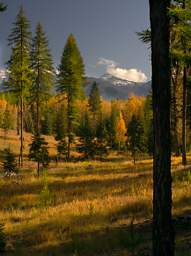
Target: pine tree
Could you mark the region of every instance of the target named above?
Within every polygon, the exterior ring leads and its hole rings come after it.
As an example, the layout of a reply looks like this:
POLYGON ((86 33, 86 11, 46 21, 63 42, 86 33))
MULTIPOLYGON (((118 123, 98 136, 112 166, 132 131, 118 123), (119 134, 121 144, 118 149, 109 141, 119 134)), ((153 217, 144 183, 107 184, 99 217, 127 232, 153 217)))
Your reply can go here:
POLYGON ((110 118, 109 119, 107 125, 108 134, 110 147, 114 149, 117 149, 118 145, 118 143, 116 137, 116 131, 117 121, 119 114, 120 113, 118 109, 114 103, 112 103, 111 110, 110 118))
POLYGON ((67 158, 70 159, 71 144, 73 140, 75 132, 75 128, 78 123, 77 120, 77 114, 78 112, 76 108, 76 100, 80 98, 83 94, 84 72, 84 68, 83 61, 76 43, 74 36, 70 34, 65 45, 59 68, 59 72, 57 82, 58 86, 57 89, 60 94, 66 96, 67 104, 67 125, 68 147, 68 151, 67 158))
POLYGON ((62 159, 66 160, 67 158, 67 143, 66 138, 62 138, 61 141, 60 139, 57 145, 58 159, 62 159))
POLYGON ((127 129, 128 136, 129 148, 132 154, 133 160, 135 165, 136 154, 137 152, 142 151, 143 147, 143 138, 144 130, 143 125, 140 119, 133 115, 131 120, 129 124, 128 125, 128 131, 127 129))
POLYGON ((66 137, 66 110, 64 104, 61 104, 57 109, 56 113, 54 129, 55 131, 55 139, 57 140, 61 140, 66 137))
POLYGON ((170 56, 170 21, 169 14, 170 0, 161 1, 155 0, 150 0, 151 38, 152 60, 152 84, 153 106, 154 148, 153 171, 153 238, 152 236, 153 244, 153 250, 152 255, 157 256, 174 256, 174 233, 172 219, 172 196, 171 185, 172 181, 171 172, 171 149, 170 126, 170 102, 171 98, 170 85, 171 79, 170 56))
POLYGON ((40 111, 43 105, 43 103, 46 103, 52 91, 52 88, 54 76, 54 71, 52 59, 49 48, 48 47, 48 41, 46 37, 45 33, 41 24, 39 23, 36 28, 35 36, 33 40, 32 53, 32 64, 33 74, 32 79, 33 77, 32 85, 30 89, 30 98, 31 102, 35 107, 35 114, 36 118, 35 123, 35 130, 36 134, 40 135, 40 115, 41 117, 40 111))
POLYGON ((103 156, 107 155, 109 147, 108 142, 108 137, 107 122, 106 118, 103 117, 103 113, 101 111, 100 113, 97 126, 96 129, 96 134, 94 139, 95 155, 97 155, 102 158, 103 156))
POLYGON ((5 150, 4 148, 3 161, 3 169, 5 173, 5 174, 9 176, 12 173, 17 173, 18 171, 17 165, 16 162, 14 153, 9 149, 11 148, 6 148, 5 150))
POLYGON ((24 13, 23 7, 21 7, 17 16, 11 33, 9 37, 9 44, 11 47, 11 52, 12 50, 10 61, 8 62, 9 76, 9 80, 8 84, 10 89, 15 93, 18 98, 17 105, 18 103, 18 108, 20 120, 20 151, 19 160, 20 166, 23 166, 23 139, 24 141, 23 132, 23 114, 25 101, 28 94, 31 81, 30 56, 31 34, 29 31, 29 22, 24 13))
POLYGON ((51 111, 50 111, 46 108, 44 112, 42 123, 41 128, 41 133, 45 135, 50 135, 52 134, 53 126, 53 120, 51 111))
POLYGON ((95 156, 96 152, 95 146, 93 133, 92 129, 90 125, 90 122, 89 117, 87 111, 84 116, 83 120, 80 127, 79 128, 80 143, 78 147, 78 151, 84 155, 84 158, 92 158, 95 156))
POLYGON ((93 120, 92 120, 94 132, 96 129, 96 127, 99 120, 98 120, 100 116, 101 110, 101 99, 99 90, 98 86, 96 82, 94 82, 91 89, 89 97, 89 99, 88 103, 90 111, 91 111, 93 120))
POLYGON ((37 174, 39 178, 40 172, 41 164, 43 168, 47 167, 49 163, 49 154, 47 146, 48 144, 43 138, 38 135, 34 135, 33 138, 31 145, 30 143, 29 159, 33 160, 33 161, 37 162, 37 174))
POLYGON ((101 108, 101 101, 100 94, 98 86, 96 82, 94 82, 92 86, 91 91, 89 97, 89 107, 91 112, 95 115, 95 114, 100 112, 101 108))

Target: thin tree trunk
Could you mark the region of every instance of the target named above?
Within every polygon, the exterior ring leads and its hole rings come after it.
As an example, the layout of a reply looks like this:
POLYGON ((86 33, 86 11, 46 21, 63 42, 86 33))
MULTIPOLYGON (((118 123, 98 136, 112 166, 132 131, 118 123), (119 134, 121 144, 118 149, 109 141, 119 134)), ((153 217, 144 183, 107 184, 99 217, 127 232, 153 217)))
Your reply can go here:
POLYGON ((20 105, 19 107, 20 103, 18 103, 17 110, 17 135, 20 135, 20 131, 19 127, 20 127, 19 120, 20 118, 19 119, 20 113, 20 109, 19 111, 20 107, 20 105))
POLYGON ((70 98, 68 95, 67 104, 67 109, 68 107, 67 112, 67 116, 68 114, 67 119, 68 119, 67 122, 68 122, 67 127, 68 138, 67 153, 67 159, 69 162, 70 158, 71 142, 71 137, 72 127, 70 113, 71 109, 70 111, 71 105, 70 107, 71 101, 70 103, 70 98))
POLYGON ((69 162, 70 158, 70 153, 71 143, 71 139, 69 134, 68 138, 68 142, 67 153, 67 159, 69 162))
POLYGON ((21 29, 21 39, 20 43, 21 51, 21 70, 20 91, 20 150, 19 161, 20 167, 23 167, 23 75, 22 71, 23 67, 23 41, 22 26, 21 29))
POLYGON ((23 96, 21 96, 20 111, 20 166, 23 167, 23 96))
MULTIPOLYGON (((37 73, 38 71, 37 76, 37 86, 36 101, 36 132, 37 136, 40 136, 40 103, 39 99, 40 83, 40 69, 39 65, 40 67, 39 58, 38 61, 38 68, 37 73)), ((41 46, 38 46, 38 50, 39 51, 39 47, 41 46)), ((38 53, 39 56, 39 52, 38 53)))
POLYGON ((40 164, 38 160, 37 165, 37 175, 39 178, 40 174, 40 164))
MULTIPOLYGON (((185 165, 187 164, 186 153, 186 109, 187 89, 187 68, 188 67, 184 66, 183 73, 183 97, 182 114, 182 164, 185 165)), ((184 51, 185 56, 186 54, 186 43, 184 39, 182 40, 184 51)), ((185 9, 185 0, 183 0, 182 9, 185 9)))
POLYGON ((177 64, 175 68, 175 77, 172 76, 172 108, 173 114, 171 115, 175 118, 174 119, 172 122, 172 128, 174 132, 174 145, 175 155, 178 156, 180 155, 180 147, 178 139, 178 116, 177 99, 178 82, 179 70, 179 65, 177 64))
POLYGON ((159 1, 157 0, 150 0, 151 37, 152 47, 152 82, 153 104, 154 137, 154 150, 153 173, 153 249, 153 256, 174 256, 174 234, 171 209, 172 205, 171 176, 171 161, 170 116, 170 83, 171 77, 169 51, 169 36, 170 38, 168 9, 170 6, 170 0, 159 1))
POLYGON ((183 74, 183 97, 182 114, 182 164, 185 165, 187 164, 186 149, 186 107, 187 91, 187 69, 188 68, 184 67, 183 74))
POLYGON ((135 166, 136 161, 135 154, 135 150, 133 150, 133 162, 135 166))

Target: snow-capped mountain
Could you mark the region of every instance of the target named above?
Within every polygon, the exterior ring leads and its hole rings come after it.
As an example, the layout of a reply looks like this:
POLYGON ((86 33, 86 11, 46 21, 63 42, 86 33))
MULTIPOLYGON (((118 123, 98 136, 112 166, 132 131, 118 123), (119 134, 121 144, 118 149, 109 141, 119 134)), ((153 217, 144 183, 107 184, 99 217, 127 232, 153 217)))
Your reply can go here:
POLYGON ((101 96, 105 99, 111 100, 112 99, 126 99, 132 94, 139 96, 147 96, 151 90, 151 82, 140 83, 136 83, 132 81, 125 80, 117 78, 109 74, 105 74, 99 78, 95 78, 89 77, 85 80, 87 80, 85 90, 86 90, 86 94, 89 95, 91 88, 93 82, 95 81, 98 85, 100 92, 101 96))

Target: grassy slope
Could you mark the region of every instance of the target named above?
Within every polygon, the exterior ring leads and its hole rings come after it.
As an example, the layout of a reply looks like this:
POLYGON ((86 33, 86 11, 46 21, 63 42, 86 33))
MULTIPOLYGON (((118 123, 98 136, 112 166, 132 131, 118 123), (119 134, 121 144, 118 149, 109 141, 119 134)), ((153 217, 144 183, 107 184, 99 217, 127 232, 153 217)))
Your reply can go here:
MULTIPOLYGON (((0 220, 4 223, 8 239, 6 255, 36 255, 67 255, 75 256, 114 255, 135 255, 139 251, 147 253, 151 246, 151 232, 150 221, 152 214, 152 163, 150 160, 144 161, 139 161, 135 167, 134 165, 124 157, 112 156, 104 162, 99 162, 63 163, 57 166, 51 164, 46 176, 51 195, 50 194, 51 204, 45 207, 43 201, 44 197, 42 193, 44 178, 36 179, 34 165, 27 163, 28 170, 24 170, 20 178, 10 180, 0 179, 0 220), (130 225, 133 220, 134 226, 130 225)), ((191 175, 185 175, 186 171, 180 170, 180 159, 177 158, 173 160, 173 175, 174 179, 173 186, 173 195, 174 199, 173 210, 175 216, 187 214, 191 211, 191 175)), ((188 224, 176 224, 177 238, 177 255, 191 255, 190 242, 191 231, 188 224)), ((14 132, 10 132, 8 136, 8 141, 12 143, 15 153, 18 149, 18 143, 17 138, 14 132)), ((55 142, 49 137, 50 144, 54 153, 55 142)), ((27 135, 25 141, 30 139, 30 135, 27 135)), ((2 140, 4 136, 0 136, 2 140)))

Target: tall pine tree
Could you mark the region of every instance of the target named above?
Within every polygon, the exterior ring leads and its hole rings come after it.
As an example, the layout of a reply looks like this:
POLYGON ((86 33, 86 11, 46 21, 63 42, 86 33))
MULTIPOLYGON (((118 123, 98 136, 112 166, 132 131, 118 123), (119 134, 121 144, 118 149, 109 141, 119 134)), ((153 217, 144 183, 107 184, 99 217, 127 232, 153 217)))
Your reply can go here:
POLYGON ((58 84, 57 88, 58 92, 66 97, 67 103, 67 128, 68 146, 67 155, 68 161, 70 158, 71 145, 75 132, 75 128, 77 124, 77 115, 76 100, 80 98, 83 94, 84 74, 84 64, 75 39, 73 35, 70 34, 65 45, 59 68, 57 83, 58 84))
POLYGON ((15 93, 18 98, 18 106, 20 123, 20 151, 19 160, 20 166, 23 166, 23 143, 24 139, 23 134, 23 116, 25 100, 28 94, 31 81, 31 72, 30 65, 31 67, 30 58, 31 34, 29 31, 29 22, 24 13, 23 7, 21 7, 17 16, 11 33, 9 37, 9 44, 11 47, 11 57, 8 63, 9 75, 9 86, 11 90, 15 93))
POLYGON ((94 82, 92 86, 91 91, 89 97, 89 108, 92 114, 92 119, 94 120, 92 120, 94 132, 96 131, 96 127, 97 127, 101 112, 101 101, 100 94, 98 86, 96 82, 94 82))
POLYGON ((142 150, 143 148, 143 136, 144 130, 143 125, 140 118, 139 118, 134 115, 133 115, 131 120, 128 125, 128 136, 129 148, 131 152, 133 159, 134 165, 135 163, 136 157, 136 153, 142 150))
POLYGON ((39 23, 36 28, 35 38, 33 39, 32 56, 33 81, 32 84, 30 91, 31 101, 33 105, 34 103, 35 115, 35 131, 37 135, 40 135, 40 111, 42 107, 43 103, 47 102, 49 96, 50 96, 53 83, 54 75, 54 71, 52 59, 49 48, 48 47, 48 41, 46 37, 45 33, 41 24, 39 23))
POLYGON ((95 81, 92 85, 91 91, 89 97, 89 107, 91 112, 95 114, 101 110, 101 101, 100 94, 98 86, 96 82, 95 81))

